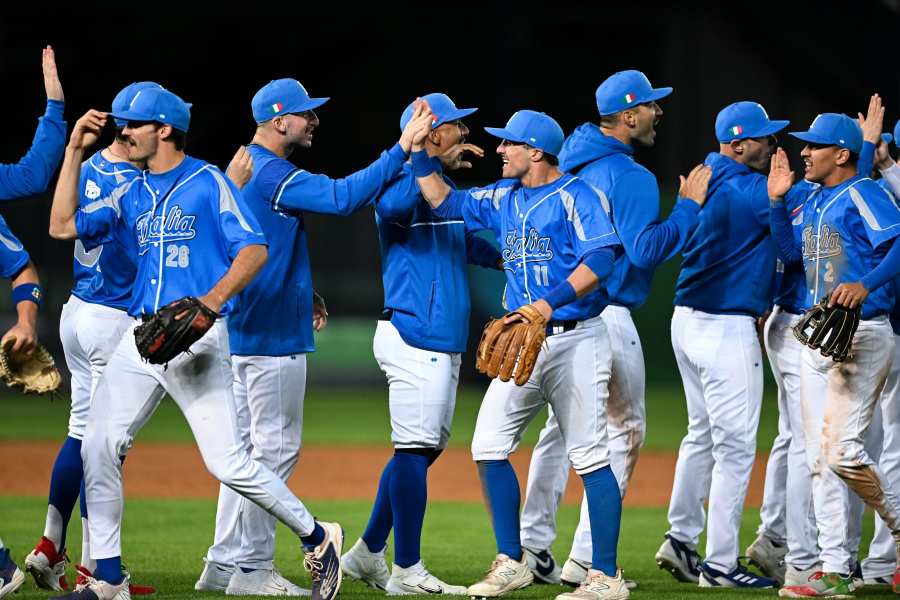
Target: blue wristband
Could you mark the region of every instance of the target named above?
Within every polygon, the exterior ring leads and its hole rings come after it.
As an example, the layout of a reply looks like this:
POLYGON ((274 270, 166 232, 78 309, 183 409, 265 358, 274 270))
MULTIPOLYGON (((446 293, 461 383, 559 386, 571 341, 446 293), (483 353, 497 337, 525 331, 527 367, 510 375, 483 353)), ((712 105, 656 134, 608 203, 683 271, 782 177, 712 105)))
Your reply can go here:
POLYGON ((572 285, 568 280, 564 280, 542 298, 555 310, 560 307, 575 301, 577 297, 576 291, 572 285))
POLYGON ((40 306, 42 305, 43 297, 43 290, 39 285, 32 283, 25 283, 12 289, 12 300, 14 305, 15 305, 23 301, 30 301, 40 306))
POLYGON ((435 172, 435 168, 433 163, 425 150, 423 150, 414 152, 411 154, 413 175, 417 178, 422 177, 426 177, 435 172))

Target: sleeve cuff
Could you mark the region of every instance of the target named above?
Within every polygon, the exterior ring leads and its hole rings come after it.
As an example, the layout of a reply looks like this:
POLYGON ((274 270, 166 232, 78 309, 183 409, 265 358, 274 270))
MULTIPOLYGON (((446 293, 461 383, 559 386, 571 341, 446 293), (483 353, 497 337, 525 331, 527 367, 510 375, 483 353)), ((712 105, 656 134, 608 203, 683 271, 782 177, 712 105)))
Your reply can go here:
POLYGON ((683 197, 679 195, 677 198, 677 202, 676 207, 680 207, 680 210, 685 210, 690 212, 695 215, 698 214, 702 207, 698 203, 693 200, 689 198, 683 197))
POLYGON ((64 103, 63 101, 48 99, 44 116, 54 120, 61 121, 63 120, 64 108, 64 103))
POLYGON ((402 148, 398 142, 393 145, 387 152, 393 158, 401 162, 405 162, 407 155, 402 148))

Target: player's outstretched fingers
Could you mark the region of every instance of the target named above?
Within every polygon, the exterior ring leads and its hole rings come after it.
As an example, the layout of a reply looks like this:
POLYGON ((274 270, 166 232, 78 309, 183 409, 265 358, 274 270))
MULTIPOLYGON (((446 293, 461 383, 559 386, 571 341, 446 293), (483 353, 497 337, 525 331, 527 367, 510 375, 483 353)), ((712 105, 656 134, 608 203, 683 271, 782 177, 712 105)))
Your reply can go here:
POLYGON ((64 95, 61 83, 58 74, 55 58, 55 53, 52 47, 49 45, 42 50, 42 66, 46 96, 50 100, 64 101, 64 95))

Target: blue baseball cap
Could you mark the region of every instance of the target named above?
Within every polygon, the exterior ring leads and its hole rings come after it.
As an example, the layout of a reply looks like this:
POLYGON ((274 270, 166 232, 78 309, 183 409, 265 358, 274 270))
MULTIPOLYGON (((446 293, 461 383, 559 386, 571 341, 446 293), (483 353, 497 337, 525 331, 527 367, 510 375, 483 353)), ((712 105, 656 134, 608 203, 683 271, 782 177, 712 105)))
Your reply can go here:
MULTIPOLYGON (((432 128, 436 128, 445 123, 455 121, 470 115, 478 110, 477 108, 467 108, 461 109, 456 107, 455 103, 445 94, 441 93, 431 93, 422 97, 428 104, 435 119, 432 124, 432 128)), ((411 102, 406 108, 401 115, 400 124, 401 132, 411 120, 415 107, 415 102, 411 102)))
POLYGON ((271 81, 257 91, 251 102, 253 117, 257 123, 262 123, 282 114, 300 113, 317 108, 327 102, 331 98, 311 98, 302 84, 295 79, 285 78, 271 81))
POLYGON ((176 129, 187 133, 190 121, 190 112, 191 104, 185 102, 177 95, 161 87, 148 87, 136 92, 131 100, 123 110, 114 110, 111 114, 116 121, 153 121, 170 125, 176 129))
POLYGON ((601 116, 611 115, 643 103, 659 100, 671 94, 674 88, 670 87, 653 88, 648 79, 642 72, 635 70, 626 70, 614 74, 606 79, 597 89, 595 94, 598 111, 601 116))
POLYGON ((882 133, 881 135, 881 139, 885 144, 889 144, 895 139, 893 135, 890 133, 882 133))
POLYGON ((893 140, 895 144, 896 145, 900 145, 900 121, 899 119, 895 125, 893 132, 893 140))
POLYGON ((742 101, 731 104, 720 111, 717 116, 715 124, 716 137, 720 143, 727 143, 733 140, 749 138, 766 137, 782 130, 790 123, 786 120, 770 120, 764 108, 758 103, 750 101, 742 101))
MULTIPOLYGON (((163 88, 158 83, 147 81, 142 82, 137 82, 130 84, 117 93, 112 103, 112 113, 121 112, 127 110, 129 105, 137 93, 145 89, 154 88, 163 88)), ((128 122, 120 119, 114 119, 116 127, 123 128, 128 122)))
POLYGON ((790 132, 789 135, 809 143, 839 146, 857 154, 861 151, 863 142, 862 132, 857 121, 843 114, 831 113, 821 113, 813 121, 808 131, 802 132, 790 132))
POLYGON ((485 131, 491 135, 499 138, 530 145, 556 157, 562 148, 565 136, 561 127, 554 119, 545 113, 529 110, 520 110, 513 114, 504 128, 490 127, 484 127, 485 131))

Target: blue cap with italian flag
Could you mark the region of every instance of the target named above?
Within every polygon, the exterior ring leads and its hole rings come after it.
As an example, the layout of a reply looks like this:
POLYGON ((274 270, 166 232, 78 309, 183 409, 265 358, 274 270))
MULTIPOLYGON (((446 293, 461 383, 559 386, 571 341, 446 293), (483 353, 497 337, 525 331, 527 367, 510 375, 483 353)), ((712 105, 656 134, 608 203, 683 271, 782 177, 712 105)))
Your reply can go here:
POLYGON ((764 108, 759 103, 750 101, 741 101, 729 105, 718 113, 715 124, 716 139, 721 143, 727 144, 733 140, 767 137, 781 131, 790 123, 786 120, 770 120, 764 108))
POLYGON ((253 97, 251 104, 254 119, 258 124, 284 114, 300 113, 317 108, 329 100, 329 97, 319 98, 311 98, 302 84, 295 79, 286 78, 271 81, 260 89, 253 97))
POLYGON ((653 88, 648 79, 642 72, 635 70, 626 70, 614 74, 606 79, 597 89, 595 93, 596 101, 600 116, 610 115, 641 104, 661 99, 671 94, 674 88, 670 87, 653 88))

